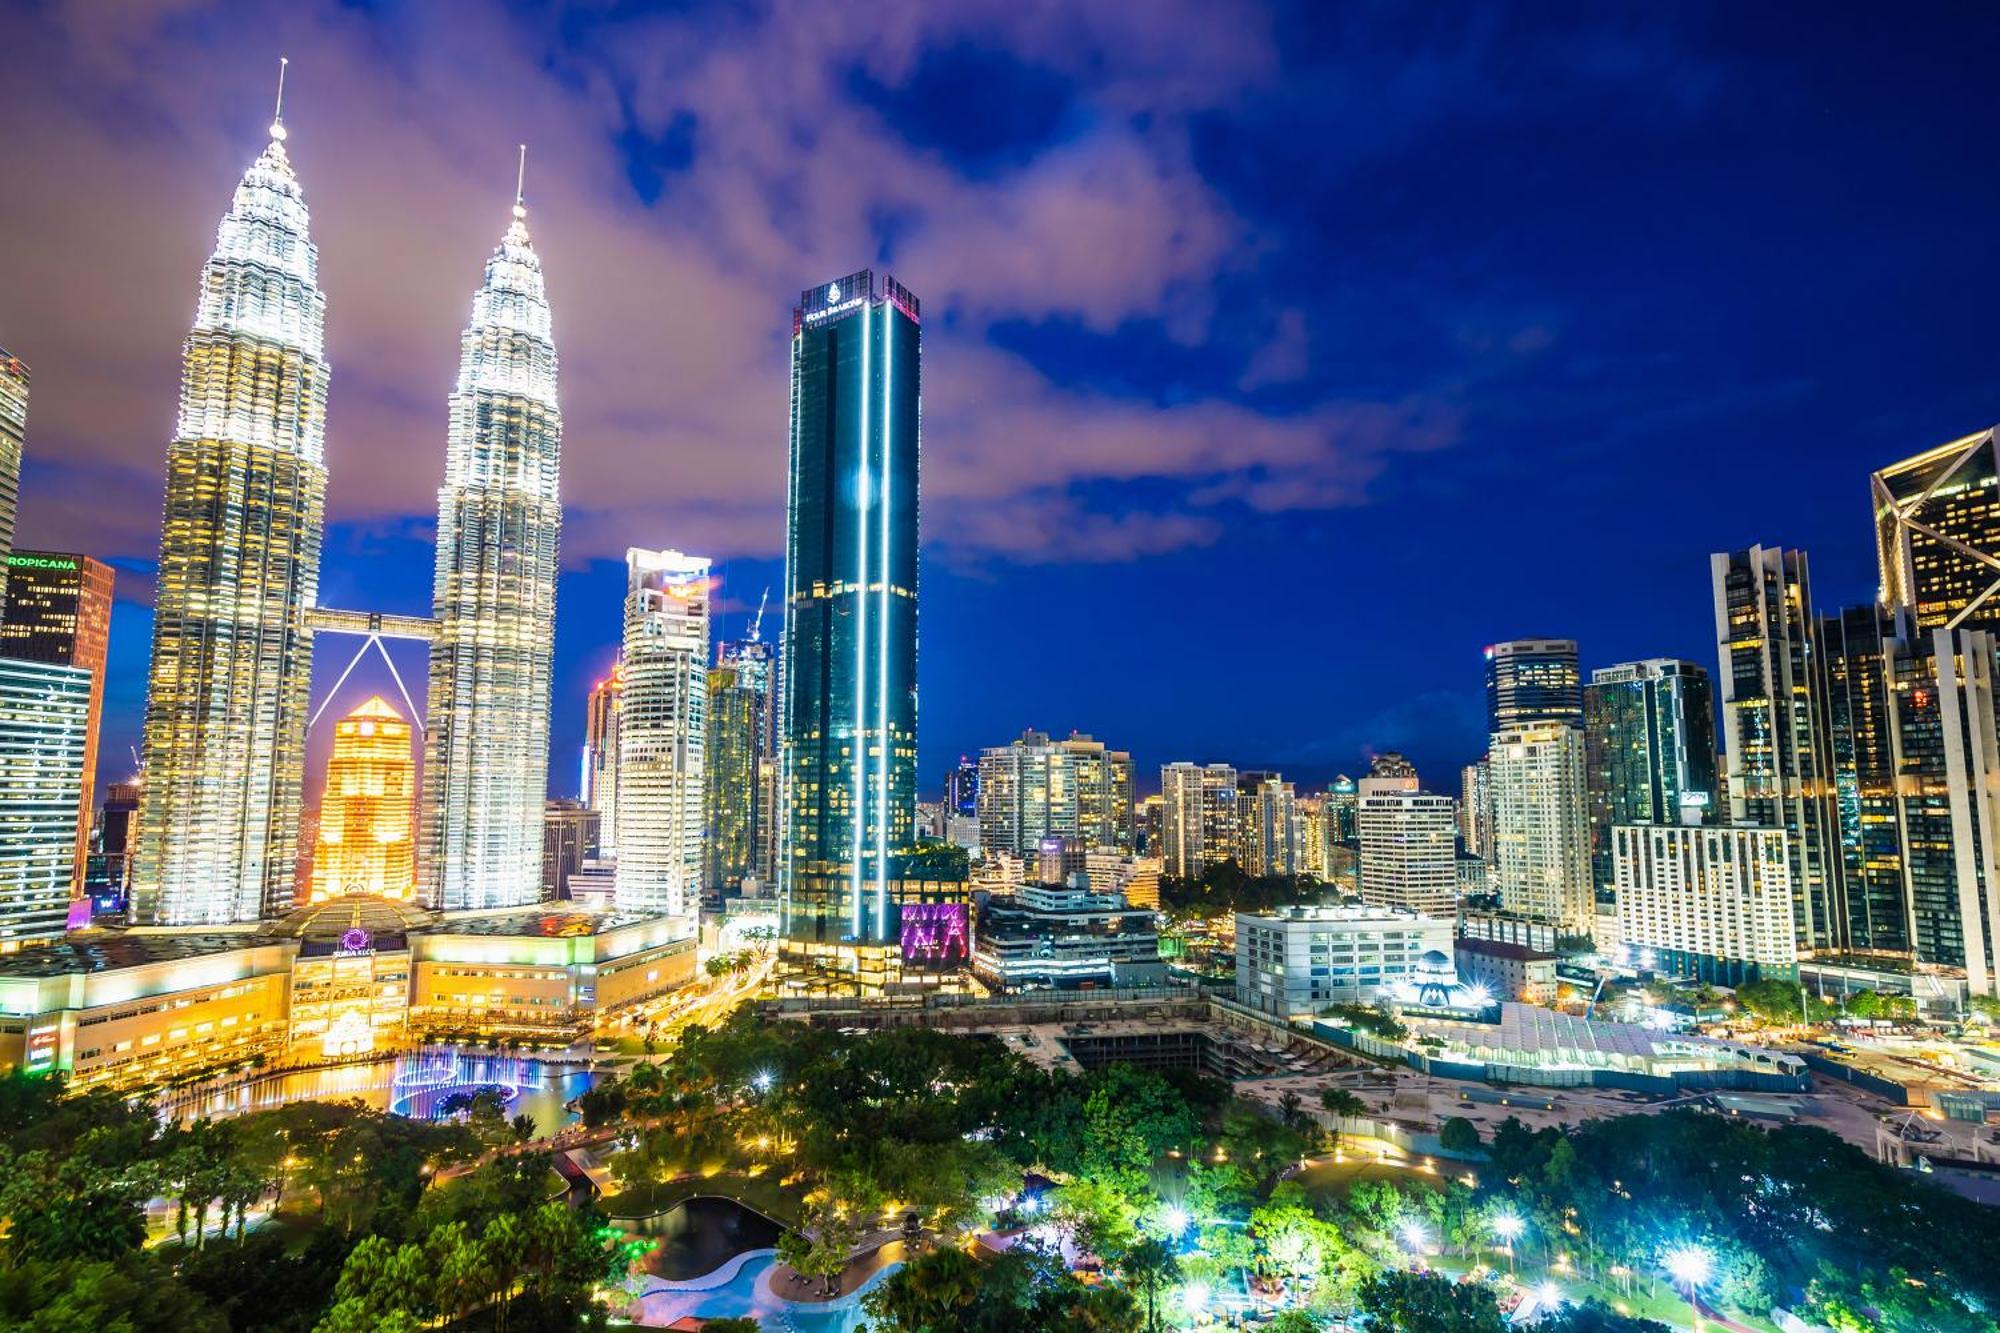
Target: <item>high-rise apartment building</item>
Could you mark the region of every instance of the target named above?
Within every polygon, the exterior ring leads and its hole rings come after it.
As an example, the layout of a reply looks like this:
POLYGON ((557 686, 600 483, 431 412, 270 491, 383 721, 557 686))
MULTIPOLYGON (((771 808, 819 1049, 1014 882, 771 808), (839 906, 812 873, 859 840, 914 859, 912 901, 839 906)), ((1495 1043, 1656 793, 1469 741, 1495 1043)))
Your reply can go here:
POLYGON ((146 776, 132 893, 132 913, 139 922, 180 925, 229 923, 286 911, 293 905, 311 657, 308 615, 317 597, 327 475, 323 455, 328 369, 323 350, 324 303, 303 192, 286 153, 283 125, 274 121, 269 141, 241 180, 202 274, 194 323, 184 349, 178 420, 169 450, 144 739, 146 776))
POLYGON ((624 670, 620 663, 605 677, 594 684, 588 696, 584 753, 579 797, 583 804, 599 816, 595 855, 610 861, 616 857, 616 801, 618 766, 618 729, 624 670))
MULTIPOLYGON (((1918 643, 1907 610, 1896 613, 1873 602, 1818 617, 1818 685, 1825 712, 1840 903, 1844 912, 1844 946, 1863 951, 1902 953, 1912 949, 1905 808, 1920 820, 1933 820, 1945 801, 1941 784, 1909 783, 1907 803, 1899 721, 1909 704, 1894 682, 1909 679, 1911 650, 1928 648, 1928 634, 1918 643)), ((1948 830, 1939 849, 1949 874, 1948 830)), ((1928 726, 1936 726, 1936 700, 1926 709, 1928 726)))
POLYGON ((1484 651, 1489 732, 1554 723, 1580 726, 1583 713, 1577 644, 1573 641, 1558 639, 1523 639, 1489 645, 1484 651))
POLYGON ((87 742, 92 673, 85 668, 0 658, 0 951, 63 934, 72 891, 76 834, 87 742))
POLYGON ((129 888, 132 854, 136 840, 136 829, 142 791, 138 781, 112 782, 106 790, 106 797, 96 822, 97 853, 103 857, 103 872, 100 887, 122 896, 129 888))
POLYGON ((526 210, 518 193, 510 225, 488 261, 463 335, 458 378, 449 402, 446 468, 439 498, 433 608, 437 626, 430 657, 421 872, 424 897, 434 907, 461 909, 524 905, 539 901, 561 507, 558 489, 562 425, 557 399, 558 364, 542 269, 525 224, 526 210))
POLYGON ((92 681, 78 819, 73 887, 81 887, 89 848, 91 820, 95 800, 97 765, 115 573, 108 565, 84 555, 17 550, 3 560, 8 572, 5 604, 0 606, 0 657, 77 667, 91 671, 92 681))
POLYGON ((698 910, 701 886, 710 613, 709 560, 677 551, 627 550, 628 575, 622 656, 624 679, 619 725, 617 904, 624 911, 681 916, 698 910))
POLYGON ((1797 943, 1804 950, 1836 950, 1848 947, 1847 916, 1840 894, 1831 755, 1810 590, 1808 560, 1803 552, 1759 547, 1711 556, 1727 770, 1728 822, 1785 830, 1797 943))
POLYGON ((1462 770, 1457 816, 1459 835, 1468 854, 1490 862, 1492 851, 1492 799, 1487 761, 1483 757, 1474 763, 1465 765, 1462 770))
POLYGON ((887 942, 898 925, 892 906, 892 857, 914 841, 916 792, 918 515, 921 333, 918 299, 891 277, 865 270, 802 293, 793 318, 785 633, 781 658, 783 751, 780 784, 788 806, 778 885, 785 932, 800 943, 887 942))
POLYGON ((1910 609, 1920 630, 1968 628, 2000 630, 2000 449, 1995 430, 1987 428, 1877 471, 1872 478, 1882 605, 1910 609))
POLYGON ((1713 691, 1708 671, 1691 662, 1673 659, 1651 659, 1594 670, 1584 692, 1584 732, 1594 888, 1600 900, 1608 902, 1614 874, 1611 828, 1624 824, 1704 823, 1715 799, 1717 776, 1713 691))
POLYGON ((711 668, 707 675, 707 734, 705 742, 703 884, 711 890, 735 891, 756 874, 763 812, 760 802, 761 729, 769 691, 740 665, 711 668))
POLYGON ((1619 931, 1622 942, 1636 953, 1652 952, 1661 970, 1731 986, 1769 977, 1793 977, 1798 966, 1791 917, 1790 862, 1782 829, 1743 826, 1707 827, 1651 824, 1615 826, 1611 838, 1619 931))
POLYGON ((1324 794, 1308 794, 1296 797, 1299 860, 1297 873, 1322 881, 1327 879, 1326 835, 1327 829, 1326 804, 1324 794))
POLYGON ((1399 908, 1441 919, 1451 919, 1457 903, 1457 864, 1454 802, 1448 797, 1420 791, 1415 777, 1372 776, 1360 782, 1357 813, 1359 848, 1358 890, 1363 902, 1371 906, 1399 908))
POLYGON ((1248 875, 1282 876, 1299 874, 1303 856, 1300 845, 1300 821, 1295 789, 1277 773, 1253 773, 1239 775, 1237 821, 1239 860, 1248 875))
POLYGON ((1162 767, 1162 834, 1160 854, 1165 876, 1184 879, 1198 879, 1206 867, 1237 858, 1237 772, 1227 764, 1199 765, 1181 761, 1162 767))
POLYGON ((977 804, 982 848, 1029 856, 1046 836, 1073 839, 1085 847, 1117 847, 1129 850, 1133 844, 1133 793, 1130 755, 1079 733, 1057 742, 1046 734, 1030 730, 1009 744, 982 750, 977 772, 977 804))
POLYGON ((7 596, 9 568, 5 558, 12 549, 15 528, 19 485, 25 441, 26 422, 31 376, 29 368, 24 361, 0 347, 0 605, 4 605, 7 596))
POLYGON ((1559 924, 1567 934, 1589 934, 1595 928, 1582 728, 1561 723, 1547 723, 1494 732, 1487 755, 1494 802, 1494 855, 1490 883, 1504 909, 1559 924))
POLYGON ((412 724, 380 697, 373 696, 335 723, 333 745, 327 764, 314 857, 311 894, 313 902, 349 894, 369 894, 398 900, 412 897, 415 879, 414 825, 415 767, 412 724))
POLYGON ((979 766, 966 756, 962 757, 946 775, 944 793, 946 810, 951 815, 978 818, 979 766))

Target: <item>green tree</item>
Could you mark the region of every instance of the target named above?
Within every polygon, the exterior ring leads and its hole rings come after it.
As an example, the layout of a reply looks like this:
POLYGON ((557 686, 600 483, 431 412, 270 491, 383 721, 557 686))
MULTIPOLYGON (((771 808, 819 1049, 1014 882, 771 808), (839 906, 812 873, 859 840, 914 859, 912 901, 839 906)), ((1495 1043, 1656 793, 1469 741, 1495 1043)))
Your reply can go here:
POLYGON ((1169 1244, 1155 1237, 1145 1237, 1127 1248, 1119 1264, 1120 1272, 1127 1284, 1144 1295, 1146 1311, 1146 1328, 1151 1333, 1159 1328, 1158 1311, 1158 1297, 1162 1291, 1171 1287, 1182 1277, 1179 1256, 1169 1244))
POLYGON ((1492 1292, 1481 1285, 1457 1283, 1440 1274, 1392 1270, 1378 1274, 1363 1284, 1359 1293, 1360 1307, 1374 1326, 1387 1329, 1420 1331, 1424 1333, 1504 1333, 1506 1323, 1492 1292))
POLYGON ((1445 1119, 1440 1127, 1439 1142, 1445 1151, 1460 1154, 1476 1153, 1483 1143, 1477 1126, 1467 1118, 1454 1116, 1445 1119))
POLYGON ((1367 1106, 1360 1097, 1348 1089, 1330 1086, 1321 1090, 1320 1099, 1322 1107, 1331 1114, 1342 1119, 1356 1118, 1365 1115, 1367 1106))
POLYGON ((833 1294, 836 1280, 845 1269, 860 1233, 854 1214, 828 1200, 818 1200, 801 1209, 801 1225, 780 1236, 777 1245, 778 1257, 803 1276, 820 1279, 824 1292, 833 1294))
POLYGON ((1671 1333, 1670 1326, 1653 1320, 1618 1313, 1598 1299, 1581 1303, 1567 1304, 1540 1316, 1535 1326, 1536 1333, 1671 1333))

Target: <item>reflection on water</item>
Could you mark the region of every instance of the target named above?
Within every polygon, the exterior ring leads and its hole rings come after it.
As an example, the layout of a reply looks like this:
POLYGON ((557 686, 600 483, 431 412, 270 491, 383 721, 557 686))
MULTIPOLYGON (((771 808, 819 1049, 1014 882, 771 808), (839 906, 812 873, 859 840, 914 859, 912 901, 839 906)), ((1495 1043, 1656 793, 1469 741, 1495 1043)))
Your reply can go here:
POLYGON ((777 1223, 732 1201, 714 1197, 695 1197, 664 1213, 641 1220, 634 1229, 658 1240, 658 1247, 645 1258, 646 1270, 670 1281, 683 1281, 711 1273, 736 1254, 774 1247, 782 1230, 777 1223))
POLYGON ((534 1119, 539 1134, 548 1135, 577 1119, 564 1105, 592 1085, 596 1075, 581 1067, 435 1046, 391 1059, 276 1075, 221 1089, 177 1092, 164 1101, 163 1114, 177 1120, 230 1117, 300 1101, 357 1099, 376 1109, 417 1116, 436 1115, 440 1104, 455 1092, 470 1094, 488 1086, 502 1090, 509 1117, 525 1113, 534 1119))

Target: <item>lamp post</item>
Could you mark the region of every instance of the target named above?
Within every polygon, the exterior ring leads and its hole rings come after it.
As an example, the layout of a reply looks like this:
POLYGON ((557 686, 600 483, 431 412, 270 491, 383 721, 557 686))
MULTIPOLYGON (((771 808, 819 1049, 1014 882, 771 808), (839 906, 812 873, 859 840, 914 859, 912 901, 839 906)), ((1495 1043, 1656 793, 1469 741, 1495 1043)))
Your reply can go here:
POLYGON ((1491 1223, 1492 1230, 1503 1240, 1509 1263, 1510 1277, 1515 1273, 1515 1242, 1524 1230, 1524 1222, 1519 1216, 1509 1213, 1496 1216, 1491 1223))
POLYGON ((1674 1280, 1684 1286, 1690 1304, 1694 1333, 1700 1333, 1702 1326, 1697 1290, 1708 1281, 1713 1273, 1713 1257, 1705 1247, 1691 1244, 1679 1246, 1667 1252, 1664 1258, 1664 1267, 1674 1280))

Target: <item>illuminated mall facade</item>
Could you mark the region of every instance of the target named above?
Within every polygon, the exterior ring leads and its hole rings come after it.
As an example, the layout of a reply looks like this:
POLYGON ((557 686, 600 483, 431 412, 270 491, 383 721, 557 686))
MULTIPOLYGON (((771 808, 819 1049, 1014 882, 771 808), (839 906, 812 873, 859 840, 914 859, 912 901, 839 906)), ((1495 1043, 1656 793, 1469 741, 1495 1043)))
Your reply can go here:
POLYGON ((276 920, 195 931, 138 927, 76 931, 49 947, 0 956, 0 1071, 63 1072, 75 1087, 145 1088, 193 1074, 238 1070, 249 1064, 304 1066, 369 1057, 422 1043, 471 1038, 563 1047, 588 1039, 606 1021, 688 982, 694 976, 696 943, 680 919, 572 911, 570 903, 438 914, 407 902, 358 894, 311 904, 276 920))

